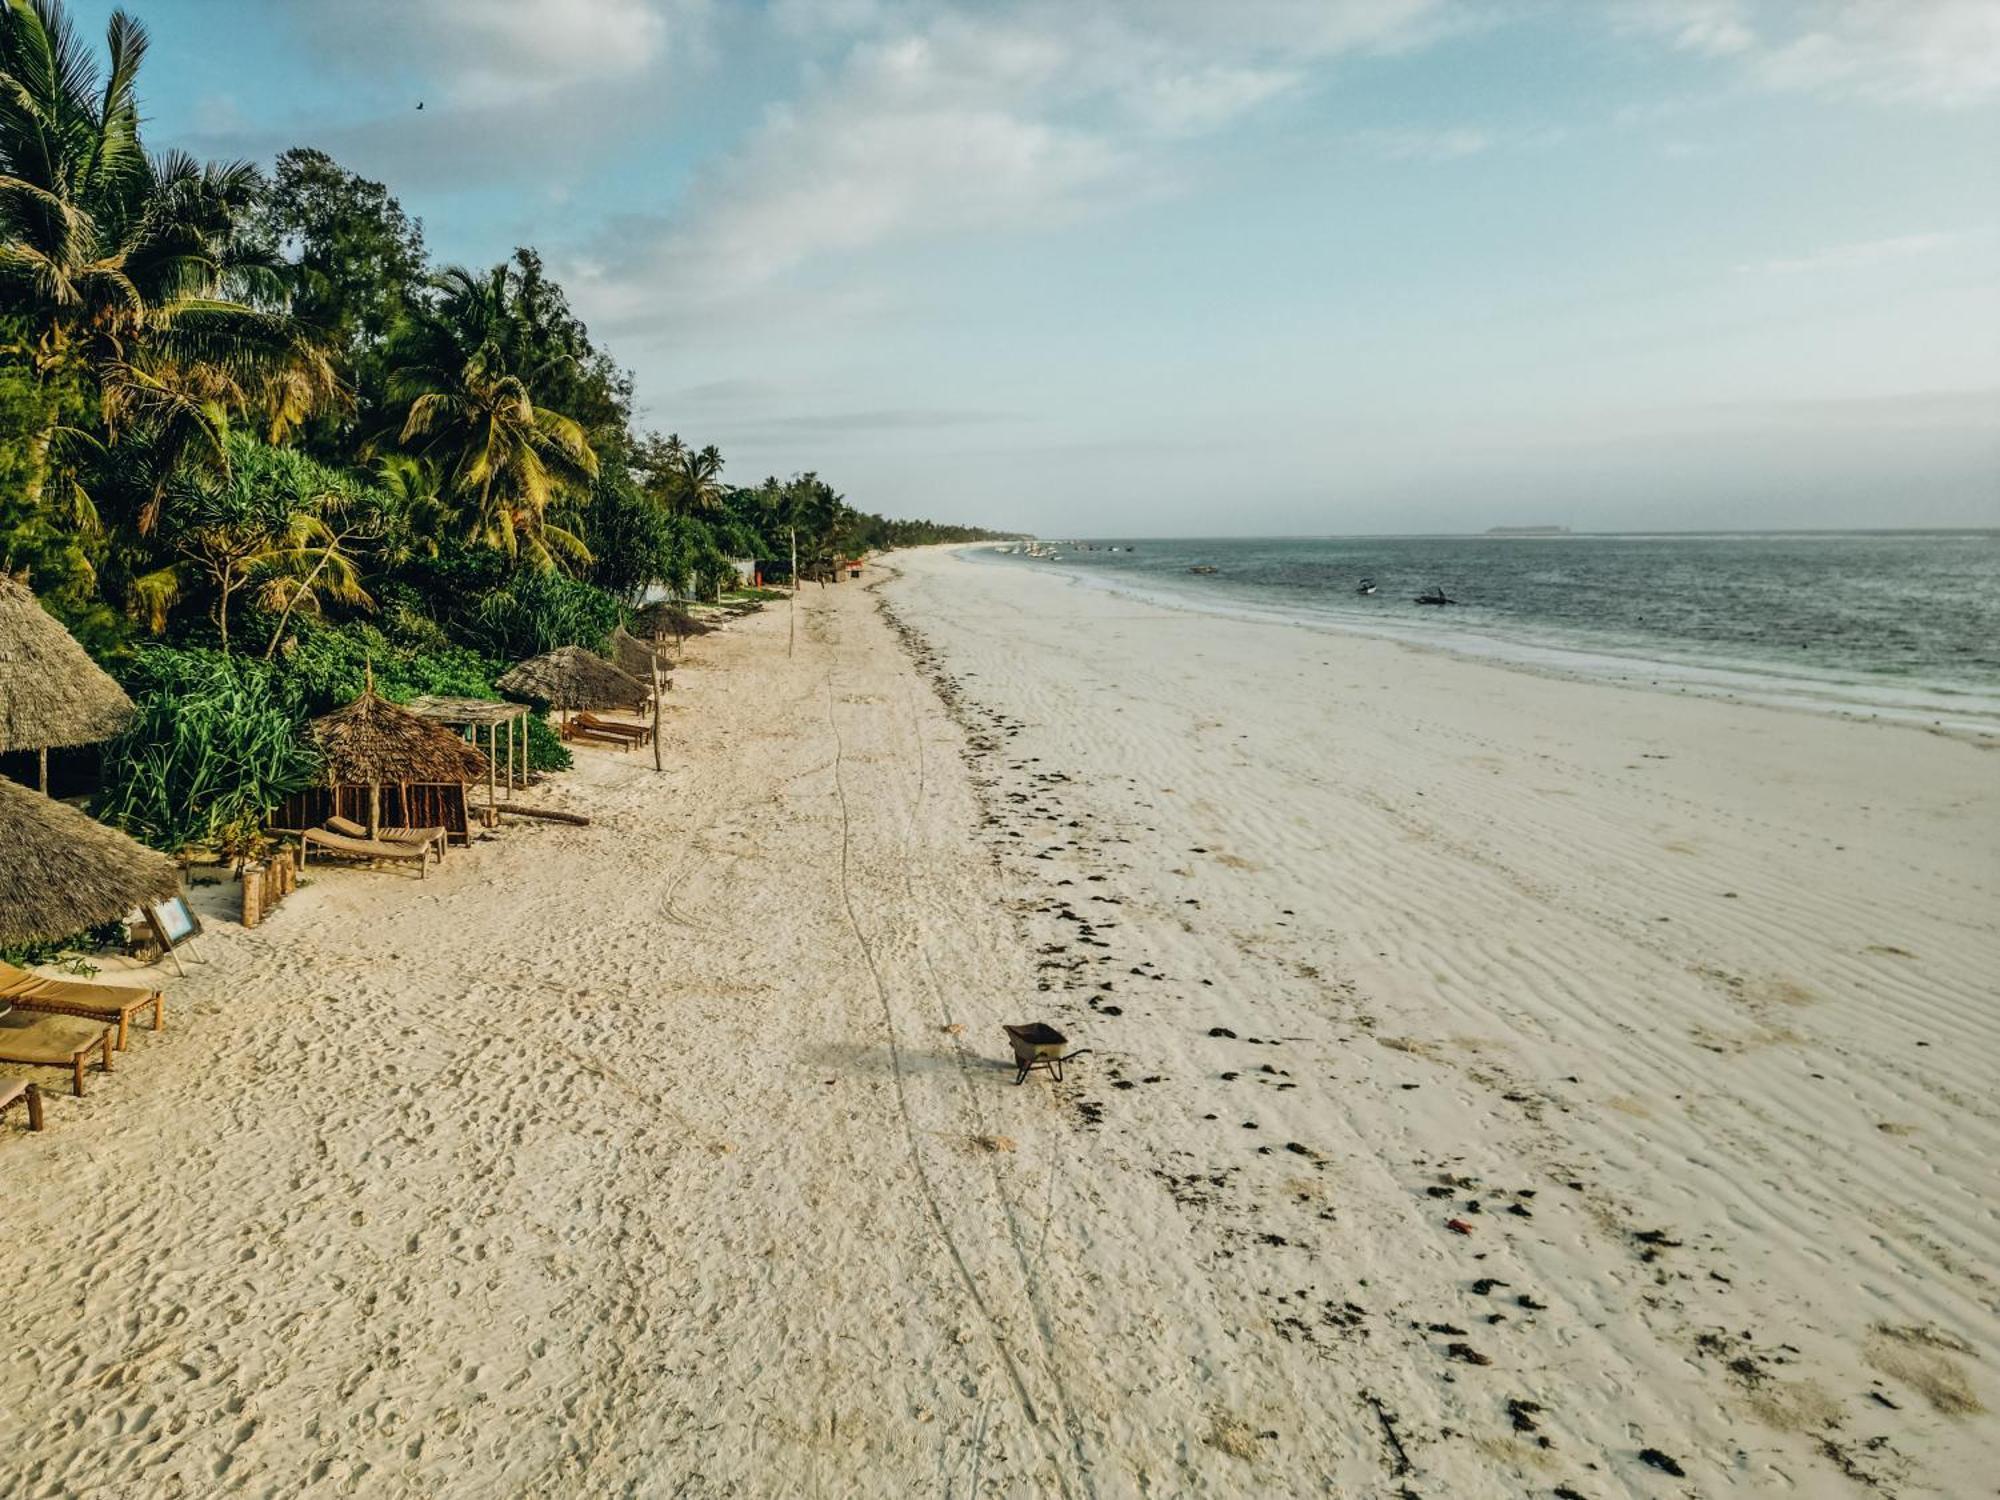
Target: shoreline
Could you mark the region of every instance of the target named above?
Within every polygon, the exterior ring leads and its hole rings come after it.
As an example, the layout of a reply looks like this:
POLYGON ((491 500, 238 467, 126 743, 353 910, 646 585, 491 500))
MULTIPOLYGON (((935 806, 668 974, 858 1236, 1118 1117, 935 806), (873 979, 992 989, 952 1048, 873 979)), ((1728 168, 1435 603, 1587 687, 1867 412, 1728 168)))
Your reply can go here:
POLYGON ((2000 1030, 1982 979, 2000 960, 1984 758, 1957 742, 1650 693, 1611 725, 1591 684, 1512 676, 1386 646, 1170 614, 925 552, 800 598, 796 657, 782 605, 691 643, 669 714, 664 777, 641 756, 594 750, 536 793, 593 825, 509 825, 417 881, 330 871, 250 933, 216 920, 168 1015, 84 1101, 51 1100, 51 1131, 0 1142, 15 1231, 3 1325, 25 1357, 0 1371, 23 1493, 232 1485, 308 1494, 574 1492, 1199 1495, 1664 1493, 1658 1454, 1705 1494, 1873 1485, 1887 1494, 1970 1489, 1993 1439, 2000 1315, 1990 1278, 2000 1121, 1987 1096, 2000 1030), (1050 1019, 1092 1055, 1016 1089, 1000 1025, 1050 1019))
MULTIPOLYGON (((1143 575, 1136 579, 1060 567, 1052 570, 1074 586, 1102 590, 1163 608, 1243 622, 1383 641, 1524 673, 1650 692, 1671 692, 1855 722, 1894 724, 1975 742, 2000 745, 2000 694, 1929 684, 1912 688, 1907 702, 1893 702, 1894 685, 1884 680, 1848 680, 1823 674, 1783 672, 1777 662, 1709 661, 1648 654, 1635 642, 1629 651, 1473 628, 1430 628, 1346 617, 1337 610, 1316 611, 1231 598, 1206 598, 1143 575), (1885 696, 1873 698, 1843 694, 1842 688, 1879 692, 1885 696), (1977 707, 1967 708, 1949 700, 1970 698, 1977 707)), ((1013 559, 983 557, 995 544, 960 544, 951 550, 978 566, 1026 566, 1013 559)))

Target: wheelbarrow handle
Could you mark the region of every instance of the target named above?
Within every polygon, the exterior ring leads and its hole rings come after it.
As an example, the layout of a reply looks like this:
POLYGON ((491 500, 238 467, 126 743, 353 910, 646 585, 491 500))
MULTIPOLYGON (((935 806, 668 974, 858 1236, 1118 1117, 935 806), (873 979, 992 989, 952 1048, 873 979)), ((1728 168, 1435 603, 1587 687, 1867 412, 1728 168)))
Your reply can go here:
POLYGON ((1093 1049, 1080 1049, 1053 1059, 1059 1063, 1065 1063, 1079 1057, 1090 1054, 1093 1049))

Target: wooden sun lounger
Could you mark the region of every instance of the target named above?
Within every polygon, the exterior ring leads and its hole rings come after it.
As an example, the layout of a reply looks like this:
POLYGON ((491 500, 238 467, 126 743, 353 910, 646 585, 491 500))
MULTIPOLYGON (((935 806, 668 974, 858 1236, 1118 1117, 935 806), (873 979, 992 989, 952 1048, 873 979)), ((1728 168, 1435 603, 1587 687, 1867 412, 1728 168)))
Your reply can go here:
POLYGON ((84 1017, 117 1026, 116 1048, 123 1051, 127 1044, 130 1020, 135 1013, 151 1008, 153 1030, 164 1029, 164 996, 158 989, 47 979, 0 961, 0 1004, 10 1003, 21 1010, 84 1017))
POLYGON ((563 739, 570 742, 599 745, 629 751, 637 747, 629 736, 592 732, 573 722, 562 727, 561 734, 563 739))
MULTIPOLYGON (((448 841, 448 830, 441 826, 422 828, 389 826, 378 829, 378 838, 384 842, 398 844, 419 844, 434 847, 438 862, 442 863, 448 841)), ((368 835, 365 826, 340 816, 326 818, 322 827, 332 832, 349 838, 366 839, 368 835)))
POLYGON ((24 1080, 0 1080, 0 1116, 4 1116, 7 1109, 18 1100, 24 1100, 30 1129, 38 1132, 44 1129, 42 1101, 39 1089, 33 1084, 24 1080))
POLYGON ((409 844, 349 837, 323 827, 303 830, 301 834, 301 865, 308 863, 311 849, 318 848, 324 852, 358 859, 415 862, 419 864, 420 878, 425 878, 433 853, 431 844, 409 844))
POLYGON ((72 1069, 74 1093, 81 1098, 85 1092, 85 1066, 92 1053, 100 1053, 103 1071, 113 1071, 114 1028, 91 1021, 65 1016, 37 1014, 11 1009, 0 1013, 0 1063, 11 1064, 61 1066, 72 1069))
POLYGON ((649 725, 613 720, 602 719, 593 713, 581 712, 576 714, 572 722, 588 733, 602 735, 606 734, 633 739, 635 744, 643 746, 651 743, 652 730, 649 725))

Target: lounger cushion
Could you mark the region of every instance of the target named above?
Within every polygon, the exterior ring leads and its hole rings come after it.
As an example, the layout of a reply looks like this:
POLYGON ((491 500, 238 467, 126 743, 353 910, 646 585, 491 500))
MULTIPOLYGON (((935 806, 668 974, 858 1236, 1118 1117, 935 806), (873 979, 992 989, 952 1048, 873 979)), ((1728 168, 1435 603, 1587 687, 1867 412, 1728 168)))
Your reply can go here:
POLYGON ((67 1065, 79 1054, 102 1044, 108 1027, 100 1023, 80 1018, 34 1013, 21 1010, 9 1010, 0 1014, 0 1062, 67 1065))
POLYGON ((89 1008, 94 1012, 110 1015, 151 1003, 156 993, 153 989, 49 979, 38 976, 0 961, 0 1002, 12 1002, 30 1008, 38 1003, 89 1008))

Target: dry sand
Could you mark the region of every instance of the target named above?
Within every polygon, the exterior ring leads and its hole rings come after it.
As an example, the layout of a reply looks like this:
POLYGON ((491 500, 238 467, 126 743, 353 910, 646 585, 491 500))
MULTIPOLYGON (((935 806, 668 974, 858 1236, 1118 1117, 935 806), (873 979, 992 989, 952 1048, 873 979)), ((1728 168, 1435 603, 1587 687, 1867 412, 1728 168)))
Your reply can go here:
POLYGON ((804 593, 796 657, 782 607, 693 644, 677 683, 664 776, 642 755, 593 750, 537 797, 591 815, 592 827, 512 824, 420 883, 406 874, 327 870, 252 933, 217 920, 158 1037, 144 1032, 86 1101, 52 1097, 48 1133, 1 1130, 0 1495, 1250 1495, 1992 1495, 2000 1397, 2000 826, 1993 752, 1940 736, 1544 678, 1353 638, 1199 618, 936 552, 897 559, 903 577, 804 593), (1013 1088, 999 1025, 1040 1016, 1091 1049, 1062 1084, 1013 1088))

